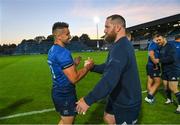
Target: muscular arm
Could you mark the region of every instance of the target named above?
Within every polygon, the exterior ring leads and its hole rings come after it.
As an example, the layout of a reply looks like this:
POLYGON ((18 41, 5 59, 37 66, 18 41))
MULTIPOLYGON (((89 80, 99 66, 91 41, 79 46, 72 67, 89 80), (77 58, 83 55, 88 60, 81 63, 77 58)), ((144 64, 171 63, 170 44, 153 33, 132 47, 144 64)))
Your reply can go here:
POLYGON ((149 56, 151 60, 154 64, 157 64, 158 63, 155 58, 155 53, 152 49, 150 52, 149 50, 149 56))
POLYGON ((73 65, 63 70, 64 73, 68 78, 71 82, 73 84, 75 84, 85 76, 88 72, 90 68, 90 65, 86 67, 81 68, 83 69, 77 70, 75 65, 73 65))

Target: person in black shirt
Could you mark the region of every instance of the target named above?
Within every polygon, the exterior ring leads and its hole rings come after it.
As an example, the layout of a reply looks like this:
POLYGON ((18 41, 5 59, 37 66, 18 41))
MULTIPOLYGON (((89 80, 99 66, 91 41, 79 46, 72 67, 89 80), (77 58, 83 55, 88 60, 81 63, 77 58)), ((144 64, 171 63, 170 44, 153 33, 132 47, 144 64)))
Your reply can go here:
POLYGON ((169 98, 171 97, 171 90, 174 93, 177 98, 178 102, 178 106, 175 112, 178 113, 180 113, 180 93, 178 89, 178 81, 180 76, 179 75, 180 71, 178 69, 176 64, 177 62, 176 49, 174 45, 168 42, 167 42, 166 38, 162 35, 161 34, 157 34, 155 37, 155 39, 160 46, 161 46, 160 50, 160 54, 159 61, 161 63, 162 73, 162 77, 163 83, 165 87, 168 99, 169 98))
POLYGON ((109 124, 132 124, 136 123, 140 111, 141 103, 141 87, 138 72, 135 54, 134 49, 131 42, 126 38, 125 20, 122 16, 118 15, 114 15, 107 17, 105 25, 105 40, 107 41, 114 42, 112 47, 109 52, 108 57, 106 63, 99 65, 95 65, 92 71, 103 73, 103 75, 101 79, 91 92, 86 96, 80 99, 77 103, 77 108, 76 108, 79 113, 85 113, 92 104, 105 97, 108 96, 108 100, 104 115, 104 120, 109 124))

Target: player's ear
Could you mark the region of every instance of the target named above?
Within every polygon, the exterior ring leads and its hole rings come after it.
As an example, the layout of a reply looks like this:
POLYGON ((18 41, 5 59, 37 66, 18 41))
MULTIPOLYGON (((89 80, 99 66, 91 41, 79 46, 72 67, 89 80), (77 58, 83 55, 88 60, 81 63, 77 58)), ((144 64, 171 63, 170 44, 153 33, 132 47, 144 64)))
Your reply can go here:
POLYGON ((119 32, 121 29, 121 25, 117 24, 115 26, 116 32, 119 32))

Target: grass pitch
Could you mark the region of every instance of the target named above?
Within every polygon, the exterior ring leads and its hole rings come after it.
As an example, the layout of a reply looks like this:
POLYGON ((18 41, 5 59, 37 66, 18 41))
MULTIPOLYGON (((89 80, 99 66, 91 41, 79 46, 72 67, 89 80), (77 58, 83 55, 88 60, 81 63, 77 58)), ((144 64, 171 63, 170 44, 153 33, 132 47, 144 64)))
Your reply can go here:
MULTIPOLYGON (((51 87, 52 85, 51 76, 47 62, 47 55, 27 55, 25 56, 14 56, 0 57, 0 118, 21 113, 43 110, 44 109, 49 109, 54 107, 51 98, 51 87)), ((141 112, 139 118, 139 124, 180 124, 180 114, 175 114, 174 112, 176 108, 175 104, 168 105, 164 105, 165 99, 163 91, 160 89, 156 95, 156 99, 155 103, 151 105, 144 102, 144 99, 147 93, 143 93, 142 105, 141 112)), ((57 124, 59 120, 59 115, 54 111, 50 111, 50 112, 18 117, 0 120, 0 124, 57 124)), ((94 103, 85 115, 77 115, 75 123, 78 124, 103 124, 103 113, 105 105, 103 100, 99 102, 95 104, 94 103)), ((89 73, 85 78, 78 83, 76 87, 78 98, 86 95, 96 84, 101 77, 101 75, 94 73, 89 73)), ((147 51, 140 51, 135 53, 136 54, 139 71, 140 79, 141 79, 142 91, 146 90, 146 72, 145 67, 147 60, 147 51)), ((88 57, 92 57, 97 65, 105 62, 107 56, 107 52, 90 52, 88 53, 73 53, 74 58, 79 55, 85 60, 88 57)), ((82 63, 79 67, 82 67, 82 63)))

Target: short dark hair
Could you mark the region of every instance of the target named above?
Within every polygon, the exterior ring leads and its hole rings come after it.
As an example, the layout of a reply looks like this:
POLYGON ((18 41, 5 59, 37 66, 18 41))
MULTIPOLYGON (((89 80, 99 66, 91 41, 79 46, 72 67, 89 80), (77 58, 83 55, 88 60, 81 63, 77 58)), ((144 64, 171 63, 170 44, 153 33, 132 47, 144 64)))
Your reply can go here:
POLYGON ((68 28, 69 26, 70 25, 64 22, 58 22, 54 23, 54 24, 52 28, 52 33, 57 29, 59 29, 68 28))
POLYGON ((162 36, 163 37, 165 38, 165 34, 161 33, 157 33, 153 35, 153 38, 162 36))
POLYGON ((117 20, 121 23, 124 28, 126 28, 126 22, 124 18, 120 15, 116 14, 112 15, 108 17, 107 18, 107 19, 116 20, 117 20))
POLYGON ((176 40, 180 39, 180 34, 176 34, 178 35, 175 35, 175 40, 176 40))

